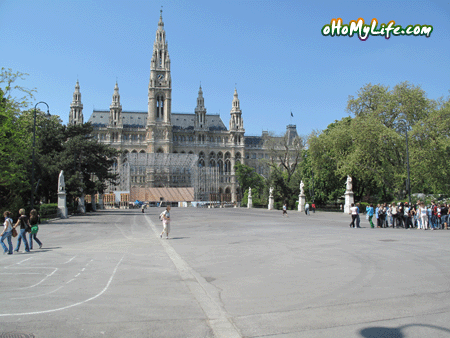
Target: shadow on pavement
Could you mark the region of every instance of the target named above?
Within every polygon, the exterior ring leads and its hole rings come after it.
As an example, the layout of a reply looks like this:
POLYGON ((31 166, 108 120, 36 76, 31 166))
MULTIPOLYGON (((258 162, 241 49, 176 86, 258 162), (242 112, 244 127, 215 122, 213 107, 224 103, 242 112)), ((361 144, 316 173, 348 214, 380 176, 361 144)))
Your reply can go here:
MULTIPOLYGON (((409 327, 418 326, 446 332, 450 333, 450 330, 446 328, 432 325, 422 324, 411 324, 405 325, 397 328, 377 327, 371 327, 360 330, 360 335, 365 338, 379 338, 383 337, 390 338, 407 338, 406 334, 402 332, 402 329, 409 327)), ((431 336, 433 335, 428 335, 431 336)))

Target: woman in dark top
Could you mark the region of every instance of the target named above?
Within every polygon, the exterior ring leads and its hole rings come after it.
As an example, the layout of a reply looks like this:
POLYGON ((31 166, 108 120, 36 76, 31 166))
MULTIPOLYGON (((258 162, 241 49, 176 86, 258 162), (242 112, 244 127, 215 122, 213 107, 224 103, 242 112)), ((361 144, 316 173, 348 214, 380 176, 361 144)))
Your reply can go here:
POLYGON ((34 208, 30 213, 30 220, 29 220, 31 227, 31 231, 29 235, 29 240, 30 250, 34 249, 33 248, 33 239, 36 241, 39 246, 39 248, 42 248, 42 244, 40 240, 36 237, 39 229, 38 227, 38 223, 40 223, 40 219, 38 214, 36 210, 34 208))
POLYGON ((18 252, 20 247, 21 242, 23 239, 25 246, 25 252, 30 252, 29 246, 26 237, 26 230, 29 224, 28 218, 25 214, 25 209, 21 208, 19 211, 20 216, 14 227, 15 228, 20 225, 20 231, 18 232, 18 236, 17 245, 15 251, 16 252, 18 252))

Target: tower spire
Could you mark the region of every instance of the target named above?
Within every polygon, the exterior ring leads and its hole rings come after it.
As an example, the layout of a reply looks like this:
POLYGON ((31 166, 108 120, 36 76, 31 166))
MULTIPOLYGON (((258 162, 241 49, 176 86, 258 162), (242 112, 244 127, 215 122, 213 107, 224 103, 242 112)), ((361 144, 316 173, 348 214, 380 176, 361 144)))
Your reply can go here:
POLYGON ((164 27, 164 23, 162 17, 162 7, 160 11, 160 16, 153 46, 153 51, 151 59, 150 73, 150 77, 148 89, 148 106, 147 129, 148 152, 153 152, 162 151, 167 153, 171 152, 172 142, 171 129, 172 131, 171 120, 171 85, 170 60, 164 27))
POLYGON ((202 129, 207 127, 206 118, 206 109, 204 105, 204 101, 202 88, 200 84, 198 93, 197 104, 197 105, 195 109, 196 120, 195 118, 194 128, 197 129, 197 128, 202 129))
POLYGON ((233 99, 232 104, 232 108, 230 114, 231 115, 230 122, 230 131, 233 130, 243 130, 243 125, 242 112, 240 108, 240 103, 236 87, 235 87, 233 99))
POLYGON ((69 121, 69 125, 82 124, 83 124, 83 115, 82 111, 83 109, 83 105, 81 101, 81 96, 80 87, 78 79, 77 80, 75 90, 73 94, 73 98, 72 102, 70 106, 69 121))
POLYGON ((117 81, 116 81, 112 98, 112 101, 110 107, 110 117, 109 122, 111 126, 121 126, 122 124, 122 119, 121 115, 122 111, 122 106, 120 102, 120 98, 119 89, 117 81))

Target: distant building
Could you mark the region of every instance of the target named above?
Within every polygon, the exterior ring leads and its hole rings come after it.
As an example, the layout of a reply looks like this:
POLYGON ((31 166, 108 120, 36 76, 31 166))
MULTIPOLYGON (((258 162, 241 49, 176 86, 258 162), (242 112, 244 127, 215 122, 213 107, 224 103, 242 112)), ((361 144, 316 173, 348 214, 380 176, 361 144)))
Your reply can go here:
MULTIPOLYGON (((122 110, 118 85, 116 81, 109 110, 94 110, 89 120, 95 128, 94 136, 101 142, 123 151, 123 156, 117 160, 113 169, 121 174, 121 185, 110 190, 130 191, 134 188, 171 187, 182 187, 195 186, 197 198, 207 200, 212 198, 230 201, 239 201, 241 192, 234 174, 234 164, 241 163, 254 167, 257 173, 267 175, 269 169, 259 161, 268 157, 264 143, 264 131, 262 136, 246 136, 237 90, 234 90, 228 130, 218 114, 208 114, 204 102, 202 87, 199 88, 196 107, 193 113, 173 113, 171 107, 172 85, 168 47, 161 13, 154 43, 150 71, 150 79, 148 87, 148 110, 144 112, 122 110), (174 154, 191 154, 196 156, 178 156, 174 154), (197 166, 194 179, 192 168, 197 166), (208 167, 209 171, 201 170, 208 167)), ((80 88, 77 80, 70 109, 69 124, 83 124, 83 118, 80 88)), ((297 136, 296 125, 287 125, 287 132, 290 140, 297 136)))

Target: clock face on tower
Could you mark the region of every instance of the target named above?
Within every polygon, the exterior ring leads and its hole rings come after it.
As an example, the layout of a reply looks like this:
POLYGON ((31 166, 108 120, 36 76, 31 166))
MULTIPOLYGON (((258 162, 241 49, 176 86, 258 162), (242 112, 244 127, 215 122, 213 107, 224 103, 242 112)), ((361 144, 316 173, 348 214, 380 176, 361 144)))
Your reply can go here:
POLYGON ((158 80, 160 85, 161 85, 161 83, 164 79, 164 75, 162 74, 158 74, 157 77, 158 80))

